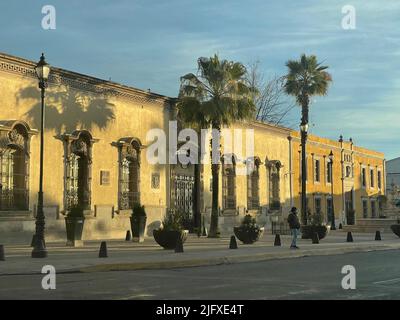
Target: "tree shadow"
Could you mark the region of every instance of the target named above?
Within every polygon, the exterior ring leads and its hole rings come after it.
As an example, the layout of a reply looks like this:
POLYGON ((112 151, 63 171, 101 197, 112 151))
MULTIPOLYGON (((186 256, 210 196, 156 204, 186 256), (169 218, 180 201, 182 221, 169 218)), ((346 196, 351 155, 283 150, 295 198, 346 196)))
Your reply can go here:
MULTIPOLYGON (((45 126, 47 130, 54 130, 59 134, 65 132, 71 132, 77 129, 84 129, 91 130, 95 126, 102 130, 106 129, 108 124, 115 119, 115 115, 114 111, 115 105, 109 102, 108 99, 101 97, 93 97, 76 91, 67 86, 57 87, 57 92, 50 89, 46 91, 45 112, 45 126)), ((34 101, 31 107, 24 115, 29 122, 36 128, 40 128, 40 94, 38 90, 35 86, 31 86, 22 89, 17 93, 16 98, 17 105, 22 101, 34 101)))

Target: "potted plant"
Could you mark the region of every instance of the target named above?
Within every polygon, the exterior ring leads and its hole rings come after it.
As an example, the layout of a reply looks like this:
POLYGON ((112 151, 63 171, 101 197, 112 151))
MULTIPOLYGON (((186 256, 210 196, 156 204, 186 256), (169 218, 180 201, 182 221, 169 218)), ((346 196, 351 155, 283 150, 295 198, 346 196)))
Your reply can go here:
POLYGON ((391 229, 393 233, 399 237, 400 237, 400 218, 398 215, 397 217, 397 223, 392 225, 391 224, 391 229))
POLYGON ((259 240, 264 231, 264 227, 259 227, 256 222, 255 218, 254 218, 249 214, 247 214, 242 221, 240 226, 238 226, 234 227, 234 233, 235 235, 242 243, 247 244, 251 244, 259 240))
POLYGON ((399 237, 400 237, 400 221, 398 221, 398 223, 393 225, 391 225, 391 229, 393 233, 399 237))
POLYGON ((145 207, 138 204, 135 204, 133 208, 131 218, 130 216, 130 221, 132 233, 132 240, 136 242, 142 242, 144 241, 144 237, 146 224, 147 216, 145 211, 145 207))
POLYGON ((85 217, 84 219, 84 211, 82 207, 78 205, 74 205, 69 209, 67 214, 65 218, 66 225, 67 239, 67 246, 78 246, 82 245, 82 236, 85 217))
POLYGON ((153 230, 153 235, 155 240, 159 245, 165 249, 169 249, 170 250, 175 249, 177 241, 180 237, 183 243, 186 241, 189 231, 184 229, 183 224, 183 215, 179 212, 173 211, 169 211, 163 219, 162 226, 158 229, 153 230))
POLYGON ((328 229, 326 225, 323 222, 322 213, 318 213, 309 216, 309 224, 301 226, 302 239, 312 239, 313 235, 317 233, 319 237, 319 239, 322 239, 326 237, 328 233, 328 229))

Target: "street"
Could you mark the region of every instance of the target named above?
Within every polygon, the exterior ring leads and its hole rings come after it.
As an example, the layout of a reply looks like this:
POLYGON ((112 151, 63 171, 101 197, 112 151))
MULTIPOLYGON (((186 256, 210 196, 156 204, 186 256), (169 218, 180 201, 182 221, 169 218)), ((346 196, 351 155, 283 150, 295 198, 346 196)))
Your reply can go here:
POLYGON ((400 255, 397 250, 372 252, 325 256, 319 256, 215 266, 161 270, 148 270, 58 274, 56 278, 56 290, 42 290, 41 285, 43 275, 0 275, 0 299, 144 299, 400 299, 400 277, 399 273, 400 255), (356 282, 357 286, 355 290, 343 290, 340 284, 344 276, 341 272, 343 265, 353 265, 356 270, 356 282))

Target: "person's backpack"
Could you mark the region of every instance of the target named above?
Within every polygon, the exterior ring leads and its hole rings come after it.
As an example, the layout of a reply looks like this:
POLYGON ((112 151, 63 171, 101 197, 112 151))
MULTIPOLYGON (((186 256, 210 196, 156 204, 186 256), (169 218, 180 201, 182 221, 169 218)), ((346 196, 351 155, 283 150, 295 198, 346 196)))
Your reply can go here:
POLYGON ((293 217, 293 213, 290 213, 288 216, 287 221, 290 227, 292 226, 294 215, 293 217))

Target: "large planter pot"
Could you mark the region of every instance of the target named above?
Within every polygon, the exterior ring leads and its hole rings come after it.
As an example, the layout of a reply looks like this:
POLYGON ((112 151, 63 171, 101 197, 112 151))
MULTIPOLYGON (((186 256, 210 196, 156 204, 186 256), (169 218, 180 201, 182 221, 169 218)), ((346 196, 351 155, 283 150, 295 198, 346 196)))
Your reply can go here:
POLYGON ((166 230, 160 229, 156 229, 154 230, 153 231, 153 235, 155 240, 159 245, 165 249, 171 250, 175 249, 178 238, 181 237, 183 244, 186 240, 189 232, 188 230, 176 231, 166 230))
POLYGON ((400 224, 394 224, 396 225, 391 225, 391 229, 393 233, 397 235, 399 238, 400 236, 400 224))
POLYGON ((319 238, 320 240, 326 237, 328 233, 328 228, 325 226, 305 225, 301 227, 302 239, 312 239, 314 233, 318 233, 319 238))
POLYGON ((147 217, 145 216, 132 216, 131 215, 130 220, 132 235, 132 240, 138 242, 143 242, 144 240, 144 236, 146 224, 147 217))
POLYGON ((244 244, 251 244, 259 240, 262 235, 264 231, 264 227, 258 229, 258 231, 253 230, 240 227, 236 226, 238 227, 234 227, 234 233, 237 238, 244 244))
POLYGON ((65 217, 66 226, 67 240, 67 246, 79 246, 83 245, 82 238, 83 229, 84 225, 84 218, 82 217, 67 217, 69 216, 65 217))

